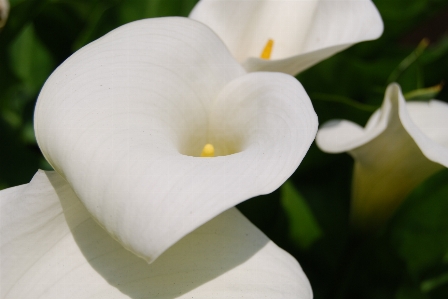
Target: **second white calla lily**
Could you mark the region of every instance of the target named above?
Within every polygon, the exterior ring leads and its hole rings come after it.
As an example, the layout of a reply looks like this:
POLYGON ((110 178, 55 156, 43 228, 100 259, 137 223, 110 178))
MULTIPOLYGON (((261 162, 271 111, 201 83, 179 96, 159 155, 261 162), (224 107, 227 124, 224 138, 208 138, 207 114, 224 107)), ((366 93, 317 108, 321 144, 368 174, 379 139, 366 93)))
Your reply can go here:
POLYGON ((294 75, 358 42, 379 38, 383 31, 383 22, 374 4, 369 0, 351 0, 347 1, 335 0, 201 0, 192 11, 189 17, 202 22, 212 28, 225 43, 233 55, 249 72, 256 71, 277 71, 294 75))
POLYGON ((371 116, 365 128, 351 122, 343 120, 330 121, 321 127, 316 138, 317 145, 325 152, 334 153, 348 152, 355 158, 352 192, 352 219, 355 225, 366 230, 373 229, 383 224, 394 212, 404 199, 415 187, 437 171, 448 166, 448 104, 444 102, 433 100, 429 102, 406 102, 397 84, 391 84, 387 89, 382 107, 371 116))
POLYGON ((258 73, 246 74, 243 68, 236 62, 217 36, 203 24, 186 18, 164 18, 138 21, 121 27, 81 49, 63 63, 49 78, 39 96, 35 112, 35 128, 38 144, 47 160, 69 184, 95 220, 126 248, 150 262, 187 234, 224 211, 249 198, 274 191, 293 173, 303 158, 314 138, 317 130, 317 118, 307 95, 298 81, 288 75, 277 73, 258 73), (207 143, 214 146, 214 158, 200 158, 201 152, 207 143))

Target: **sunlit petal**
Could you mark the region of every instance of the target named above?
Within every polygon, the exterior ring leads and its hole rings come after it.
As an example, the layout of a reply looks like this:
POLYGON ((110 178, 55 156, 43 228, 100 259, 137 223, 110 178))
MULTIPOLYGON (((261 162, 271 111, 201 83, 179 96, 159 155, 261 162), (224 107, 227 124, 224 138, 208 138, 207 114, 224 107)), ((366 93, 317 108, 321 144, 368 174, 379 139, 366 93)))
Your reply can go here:
POLYGON ((46 83, 39 97, 35 114, 35 127, 38 144, 50 164, 67 180, 93 217, 113 236, 127 248, 150 262, 189 232, 231 207, 251 197, 272 192, 282 184, 296 169, 314 138, 317 128, 317 119, 308 97, 298 81, 284 74, 246 74, 217 37, 205 26, 195 21, 179 18, 165 18, 138 21, 119 28, 80 50, 59 67, 46 83), (215 158, 199 158, 205 145, 213 144, 215 158))

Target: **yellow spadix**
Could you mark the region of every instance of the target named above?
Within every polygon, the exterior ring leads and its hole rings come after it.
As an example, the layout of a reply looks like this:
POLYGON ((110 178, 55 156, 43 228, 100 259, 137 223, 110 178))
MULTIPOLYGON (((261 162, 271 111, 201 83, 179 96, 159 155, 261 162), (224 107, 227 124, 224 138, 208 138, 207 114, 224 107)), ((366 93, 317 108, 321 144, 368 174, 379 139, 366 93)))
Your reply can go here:
POLYGON ((201 157, 214 157, 214 146, 211 144, 206 144, 203 149, 201 155, 201 157))
POLYGON ((269 39, 266 44, 260 56, 261 59, 265 59, 268 60, 270 59, 273 46, 274 41, 271 39, 269 39))

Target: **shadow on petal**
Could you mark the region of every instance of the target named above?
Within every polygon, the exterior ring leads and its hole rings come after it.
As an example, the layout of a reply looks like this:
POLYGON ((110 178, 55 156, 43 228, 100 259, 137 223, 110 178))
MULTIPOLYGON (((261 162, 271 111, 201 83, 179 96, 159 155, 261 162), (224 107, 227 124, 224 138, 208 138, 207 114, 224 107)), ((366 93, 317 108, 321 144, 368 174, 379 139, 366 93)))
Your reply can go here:
MULTIPOLYGON (((176 298, 213 280, 236 267, 244 263, 267 245, 269 239, 265 236, 249 222, 235 209, 231 209, 210 221, 182 239, 164 253, 153 263, 149 264, 126 249, 114 239, 101 227, 93 220, 79 200, 74 196, 67 196, 67 192, 74 192, 70 190, 62 190, 58 188, 60 177, 51 176, 50 180, 58 194, 68 224, 76 242, 87 261, 107 282, 131 298, 176 298)), ((219 285, 225 284, 228 279, 224 279, 219 285)))

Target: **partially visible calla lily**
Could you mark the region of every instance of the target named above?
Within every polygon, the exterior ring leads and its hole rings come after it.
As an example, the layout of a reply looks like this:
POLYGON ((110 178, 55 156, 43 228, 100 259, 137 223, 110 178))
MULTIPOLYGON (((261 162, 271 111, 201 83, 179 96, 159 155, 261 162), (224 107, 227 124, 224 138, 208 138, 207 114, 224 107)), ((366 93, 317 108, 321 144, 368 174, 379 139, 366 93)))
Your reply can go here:
POLYGON ((358 42, 375 39, 382 35, 383 25, 380 15, 371 0, 351 0, 347 1, 331 0, 201 0, 192 11, 189 17, 204 23, 214 30, 225 43, 233 55, 249 72, 258 71, 277 71, 294 75, 358 42))
POLYGON ((126 248, 150 263, 180 239, 214 217, 248 198, 274 191, 293 173, 303 158, 314 138, 317 130, 317 118, 307 95, 298 81, 288 75, 277 73, 247 73, 234 59, 220 40, 209 28, 199 22, 184 18, 163 18, 138 21, 121 27, 81 49, 63 63, 48 79, 39 96, 35 112, 35 130, 38 144, 47 160, 69 184, 95 220, 126 248))
POLYGON ((352 219, 355 225, 363 229, 373 229, 383 224, 393 213, 407 195, 419 184, 431 175, 444 167, 448 167, 448 104, 440 101, 434 100, 427 102, 406 102, 397 84, 391 84, 387 89, 382 107, 371 116, 365 128, 361 127, 354 123, 343 120, 330 121, 321 127, 316 138, 317 145, 325 152, 334 153, 348 152, 355 158, 352 192, 352 219))
POLYGON ((7 0, 0 0, 0 28, 4 27, 5 24, 9 14, 9 1, 7 0))
POLYGON ((295 259, 274 244, 233 207, 199 228, 169 249, 156 261, 150 265, 124 248, 94 221, 66 181, 56 173, 39 171, 29 184, 0 191, 0 260, 1 264, 0 279, 0 297, 4 299, 33 298, 58 299, 83 299, 106 298, 110 299, 141 298, 233 298, 241 297, 257 299, 261 297, 312 299, 312 293, 308 280, 295 259))

